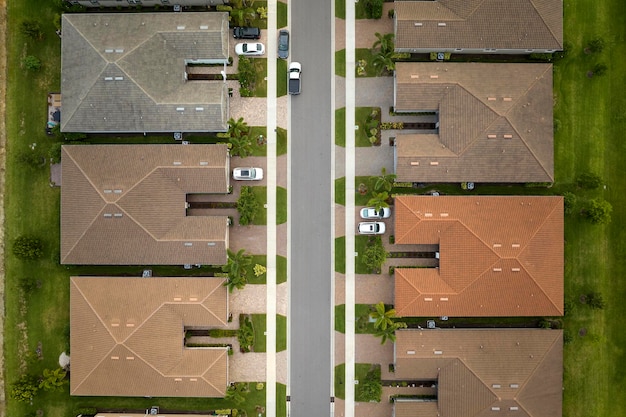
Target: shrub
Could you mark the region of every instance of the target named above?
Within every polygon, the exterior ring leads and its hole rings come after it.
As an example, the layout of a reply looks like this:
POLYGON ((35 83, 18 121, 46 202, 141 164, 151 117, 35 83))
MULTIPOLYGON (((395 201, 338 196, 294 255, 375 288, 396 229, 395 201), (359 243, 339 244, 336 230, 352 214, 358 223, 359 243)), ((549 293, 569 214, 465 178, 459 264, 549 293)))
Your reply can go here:
POLYGON ((34 148, 29 149, 31 150, 26 150, 20 151, 17 155, 17 161, 31 168, 39 168, 44 166, 45 161, 43 155, 34 148))
POLYGON ((605 43, 603 39, 601 38, 596 38, 590 41, 589 41, 584 50, 586 54, 587 53, 600 53, 604 49, 605 43))
POLYGON ((20 33, 26 37, 36 40, 41 40, 44 38, 44 34, 42 30, 41 31, 41 26, 39 22, 35 20, 26 20, 21 22, 20 27, 20 33))
POLYGON ((263 390, 264 386, 265 385, 261 382, 258 382, 256 385, 256 390, 259 391, 263 390))
POLYGON ((228 12, 232 11, 233 8, 231 6, 227 5, 218 4, 216 7, 216 11, 221 12, 228 12))
POLYGON ((383 245, 382 240, 380 236, 377 236, 371 239, 363 254, 362 262, 369 270, 374 271, 380 271, 380 269, 386 260, 387 256, 387 253, 383 245))
POLYGON ((593 309, 603 309, 605 306, 605 302, 601 294, 597 292, 590 292, 590 293, 586 295, 586 304, 590 306, 593 309))
POLYGON ((565 214, 570 214, 573 212, 577 202, 577 197, 574 193, 570 192, 565 192, 563 193, 564 203, 564 210, 565 214))
POLYGON ((583 211, 584 216, 593 224, 606 224, 610 223, 611 219, 612 206, 609 202, 605 200, 600 198, 596 198, 589 201, 587 207, 583 211))
POLYGON ((597 76, 601 76, 605 74, 608 68, 605 64, 601 63, 597 63, 593 68, 592 71, 593 75, 597 76))
POLYGON ((40 239, 30 236, 20 236, 14 240, 13 245, 13 254, 18 258, 27 260, 31 260, 41 258, 43 255, 43 244, 40 239))
POLYGON ((37 71, 41 68, 42 64, 40 60, 37 57, 31 55, 24 57, 22 60, 22 65, 27 69, 33 71, 37 71))
POLYGON ((594 173, 590 172, 586 172, 581 174, 576 178, 576 182, 579 187, 586 189, 597 189, 602 183, 602 178, 598 175, 594 173))
POLYGON ((239 224, 242 225, 247 225, 251 223, 254 219, 259 208, 259 203, 255 195, 250 186, 242 186, 241 189, 240 196, 237 202, 237 209, 240 215, 239 224))
POLYGON ((63 144, 59 142, 55 142, 51 147, 48 152, 48 156, 52 164, 60 163, 61 161, 61 148, 63 144))
POLYGON ((253 268, 255 276, 258 277, 266 273, 267 269, 265 266, 259 264, 255 264, 254 268, 253 268))
POLYGON ((11 398, 17 401, 22 402, 30 402, 39 390, 37 380, 35 377, 28 375, 23 375, 20 379, 11 386, 9 394, 11 398))
POLYGON ((366 15, 368 19, 379 19, 382 17, 383 7, 383 0, 365 0, 365 7, 366 15))
POLYGON ((38 287, 38 283, 37 279, 30 275, 20 276, 19 287, 23 290, 25 294, 29 294, 38 287))

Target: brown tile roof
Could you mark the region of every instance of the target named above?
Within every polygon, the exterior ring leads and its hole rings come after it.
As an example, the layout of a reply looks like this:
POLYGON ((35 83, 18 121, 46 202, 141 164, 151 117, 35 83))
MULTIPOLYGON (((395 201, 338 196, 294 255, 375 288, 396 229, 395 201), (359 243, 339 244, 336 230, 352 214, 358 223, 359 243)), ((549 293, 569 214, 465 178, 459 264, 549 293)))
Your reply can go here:
POLYGON ((193 193, 227 193, 229 185, 229 158, 227 145, 80 145, 62 147, 61 242, 61 264, 141 265, 184 264, 203 264, 216 265, 225 264, 227 259, 228 229, 226 216, 186 216, 186 195, 193 193))
POLYGON ((438 392, 437 405, 439 410, 426 414, 424 407, 432 411, 432 403, 397 403, 394 408, 402 410, 398 417, 413 415, 423 416, 462 417, 501 416, 554 417, 562 415, 563 366, 563 334, 561 330, 525 329, 475 329, 469 330, 453 329, 441 330, 400 330, 396 332, 395 357, 395 378, 402 380, 436 380, 438 392))
POLYGON ((226 348, 185 349, 183 345, 185 327, 223 327, 227 325, 228 309, 228 293, 222 278, 155 278, 71 277, 70 290, 70 317, 72 369, 70 381, 70 395, 89 396, 156 396, 179 397, 224 397, 228 382, 228 356, 226 348))
POLYGON ((552 50, 561 50, 563 46, 563 0, 438 0, 436 1, 394 1, 396 26, 395 35, 395 45, 397 49, 422 49, 437 50, 470 49, 527 50, 531 49, 552 50))
POLYGON ((439 244, 439 268, 395 268, 395 308, 398 316, 426 317, 431 316, 563 316, 564 232, 563 197, 497 196, 400 196, 395 199, 395 242, 401 250, 403 244, 439 244))
POLYGON ((554 182, 552 64, 421 63, 396 63, 396 78, 395 109, 400 112, 437 111, 439 116, 439 134, 401 134, 396 136, 396 172, 398 181, 425 182, 554 182))
POLYGON ((188 12, 184 13, 124 13, 62 14, 61 83, 63 102, 61 113, 61 132, 189 132, 226 131, 228 115, 228 86, 222 81, 187 80, 185 70, 188 61, 226 63, 229 55, 229 13, 188 12))

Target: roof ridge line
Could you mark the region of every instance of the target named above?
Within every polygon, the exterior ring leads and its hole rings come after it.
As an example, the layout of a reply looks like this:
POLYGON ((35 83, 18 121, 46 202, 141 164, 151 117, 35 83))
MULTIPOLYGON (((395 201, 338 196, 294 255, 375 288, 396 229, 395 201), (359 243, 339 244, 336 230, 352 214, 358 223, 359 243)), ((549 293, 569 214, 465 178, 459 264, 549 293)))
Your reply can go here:
MULTIPOLYGON (((543 364, 546 359, 548 355, 552 350, 559 339, 559 337, 555 337, 551 343, 549 349, 541 351, 544 353, 540 361, 536 365, 528 374, 524 381, 520 385, 519 392, 522 392, 527 385, 538 368, 543 364)), ((543 329, 546 331, 549 331, 553 329, 543 329)), ((516 396, 516 400, 519 404, 519 401, 516 396)))
POLYGON ((158 31, 151 36, 147 37, 144 41, 140 42, 127 52, 122 54, 115 62, 115 64, 120 70, 126 74, 129 80, 132 80, 132 83, 140 90, 151 100, 156 104, 154 105, 159 105, 162 103, 157 102, 137 81, 124 69, 117 63, 126 63, 125 58, 129 57, 133 53, 146 43, 157 35, 164 32, 158 31))
POLYGON ((459 356, 454 357, 461 362, 466 368, 489 392, 496 399, 490 404, 493 404, 497 399, 498 401, 499 397, 487 383, 474 371, 472 367, 465 363, 465 361, 459 356))
POLYGON ((489 106, 485 103, 481 99, 466 88, 461 85, 457 85, 461 88, 467 92, 470 96, 474 98, 485 107, 492 113, 497 116, 482 130, 460 151, 456 154, 459 157, 471 148, 474 147, 473 146, 480 136, 483 133, 499 120, 502 116, 489 106))
POLYGON ((544 16, 539 11, 536 5, 534 0, 529 0, 535 10, 548 31, 553 37, 554 41, 562 47, 562 42, 559 42, 559 41, 556 36, 552 29, 552 27, 548 24, 544 18, 544 16))
MULTIPOLYGON (((218 286, 217 286, 209 293, 204 297, 202 301, 198 302, 197 303, 210 313, 213 316, 221 323, 225 326, 228 326, 228 323, 223 320, 223 319, 219 317, 211 310, 206 306, 204 305, 204 301, 205 301, 211 296, 220 288, 224 285, 222 283, 218 286)), ((227 314, 228 312, 228 295, 227 296, 227 301, 226 299, 227 307, 227 314)), ((222 282, 226 282, 226 280, 222 278, 222 282)))
MULTIPOLYGON (((210 366, 208 366, 200 377, 203 380, 210 386, 214 388, 216 391, 221 393, 223 391, 225 392, 226 390, 221 390, 208 380, 205 377, 206 373, 210 371, 217 362, 218 360, 222 358, 225 353, 227 354, 227 350, 225 350, 222 354, 217 357, 210 366)), ((229 362, 227 357, 227 370, 226 374, 228 379, 228 364, 229 362)))
MULTIPOLYGON (((418 295, 413 298, 409 303, 406 303, 406 308, 407 310, 409 306, 417 301, 422 295, 422 293, 403 275, 402 274, 402 279, 411 287, 413 288, 418 295)), ((405 317, 401 314, 400 315, 398 310, 396 310, 397 316, 401 317, 405 317)), ((399 268, 397 269, 401 269, 403 268, 399 268)), ((404 269, 408 269, 410 268, 406 268, 404 269)), ((395 289, 395 285, 394 283, 394 287, 395 289)))

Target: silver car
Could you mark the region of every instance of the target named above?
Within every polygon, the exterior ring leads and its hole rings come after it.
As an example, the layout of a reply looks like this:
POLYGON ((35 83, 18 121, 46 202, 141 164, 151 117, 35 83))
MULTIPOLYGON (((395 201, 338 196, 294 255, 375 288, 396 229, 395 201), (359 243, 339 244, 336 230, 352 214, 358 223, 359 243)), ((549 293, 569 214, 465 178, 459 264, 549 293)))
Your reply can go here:
POLYGON ((278 57, 282 59, 287 59, 289 55, 289 33, 288 31, 283 29, 284 30, 280 30, 278 40, 278 57))
POLYGON ((263 180, 263 168, 245 167, 237 167, 239 168, 234 168, 233 173, 233 180, 263 180))
POLYGON ((386 229, 384 222, 361 222, 358 226, 358 234, 366 234, 373 235, 384 234, 386 229))
POLYGON ((387 207, 380 209, 382 210, 377 210, 373 207, 367 207, 360 210, 360 217, 363 219, 382 219, 389 218, 391 214, 391 209, 387 207))

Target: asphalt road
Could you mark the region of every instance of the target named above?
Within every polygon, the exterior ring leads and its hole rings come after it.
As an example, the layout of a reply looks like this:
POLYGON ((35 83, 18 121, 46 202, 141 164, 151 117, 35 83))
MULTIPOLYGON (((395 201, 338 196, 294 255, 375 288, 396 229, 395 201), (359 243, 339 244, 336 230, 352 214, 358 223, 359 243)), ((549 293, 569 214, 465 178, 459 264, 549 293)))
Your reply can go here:
POLYGON ((331 26, 333 19, 332 1, 327 0, 291 0, 290 4, 291 22, 291 60, 302 62, 302 93, 291 98, 291 183, 290 187, 291 221, 291 260, 290 365, 290 417, 321 417, 330 415, 331 373, 331 282, 333 275, 331 268, 331 241, 333 226, 330 216, 332 212, 331 189, 333 182, 331 175, 331 154, 332 148, 331 117, 334 107, 331 101, 331 83, 333 76, 331 65, 331 56, 334 50, 331 37, 331 26))

